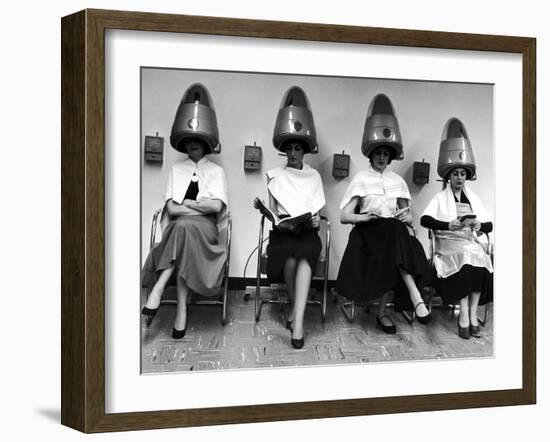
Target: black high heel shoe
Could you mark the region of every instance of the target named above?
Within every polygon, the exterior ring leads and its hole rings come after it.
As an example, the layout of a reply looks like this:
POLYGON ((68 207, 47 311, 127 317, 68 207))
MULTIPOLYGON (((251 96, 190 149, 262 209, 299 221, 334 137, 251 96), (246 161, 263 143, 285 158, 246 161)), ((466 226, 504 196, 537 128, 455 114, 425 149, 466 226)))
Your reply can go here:
POLYGON ((462 327, 460 324, 459 320, 459 316, 457 316, 457 320, 458 332, 459 337, 466 340, 470 339, 470 328, 469 326, 465 327, 462 327))
POLYGON ((481 333, 481 329, 479 325, 476 326, 472 325, 471 324, 469 328, 470 336, 477 338, 479 338, 482 336, 481 333))
POLYGON ((290 330, 291 334, 291 344, 294 349, 299 349, 303 348, 304 344, 304 339, 303 337, 299 339, 292 338, 293 326, 292 328, 293 323, 293 319, 292 321, 287 321, 287 328, 290 330))
POLYGON ((416 315, 417 307, 423 303, 427 310, 427 308, 426 304, 422 301, 417 304, 416 304, 414 309, 418 322, 424 325, 428 324, 431 321, 432 317, 431 313, 428 309, 428 314, 424 316, 419 316, 417 313, 416 315))
POLYGON ((396 327, 395 325, 389 316, 385 315, 379 316, 377 313, 376 318, 376 323, 378 327, 382 329, 385 333, 390 334, 396 334, 396 327), (381 320, 382 318, 386 318, 391 324, 392 325, 385 325, 381 320))
POLYGON ((303 337, 299 339, 295 339, 291 337, 291 344, 294 349, 299 349, 303 348, 304 344, 304 339, 303 337))
POLYGON ((151 309, 146 307, 143 307, 141 312, 145 317, 146 315, 146 322, 147 326, 150 326, 159 309, 159 306, 155 309, 151 309))
POLYGON ((183 330, 179 330, 175 328, 173 328, 172 333, 172 337, 175 339, 180 339, 184 337, 186 333, 186 329, 184 328, 183 330))

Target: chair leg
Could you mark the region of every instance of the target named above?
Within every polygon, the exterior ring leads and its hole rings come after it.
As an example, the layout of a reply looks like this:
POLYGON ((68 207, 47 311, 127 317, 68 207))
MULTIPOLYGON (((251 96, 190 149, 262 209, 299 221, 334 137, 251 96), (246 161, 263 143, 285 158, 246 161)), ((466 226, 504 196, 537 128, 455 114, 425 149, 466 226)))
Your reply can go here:
POLYGON ((226 273, 224 284, 223 296, 222 303, 222 325, 225 326, 227 321, 227 310, 228 290, 228 281, 229 279, 227 274, 226 273))
POLYGON ((487 321, 488 315, 488 304, 485 304, 484 309, 483 319, 478 316, 478 320, 481 325, 484 327, 487 321))
POLYGON ((261 262, 263 250, 263 241, 264 219, 266 219, 262 216, 260 224, 258 244, 257 253, 257 266, 256 281, 255 304, 255 322, 259 321, 261 313, 261 309, 262 305, 261 300, 260 282, 261 274, 261 262))
POLYGON ((256 286, 255 301, 255 322, 259 321, 261 313, 261 308, 262 306, 260 296, 261 298, 261 292, 259 283, 258 282, 256 286))
POLYGON ((322 322, 324 323, 326 321, 327 311, 327 306, 328 288, 328 284, 326 276, 325 279, 323 287, 323 295, 321 307, 322 322))
POLYGON ((414 311, 410 313, 404 310, 400 312, 402 315, 409 324, 410 326, 415 321, 416 315, 414 311))
POLYGON ((341 309, 348 322, 352 323, 354 321, 355 313, 355 303, 356 302, 352 301, 351 302, 347 302, 341 305, 341 309))

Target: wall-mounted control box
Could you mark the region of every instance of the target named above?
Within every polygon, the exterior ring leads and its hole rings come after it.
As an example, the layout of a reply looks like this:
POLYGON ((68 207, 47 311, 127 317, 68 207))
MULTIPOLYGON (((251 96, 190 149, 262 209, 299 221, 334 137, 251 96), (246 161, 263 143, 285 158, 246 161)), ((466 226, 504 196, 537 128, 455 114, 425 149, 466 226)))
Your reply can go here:
POLYGON ((163 162, 163 152, 164 138, 158 136, 158 132, 155 136, 145 136, 144 157, 145 161, 150 162, 163 162))
POLYGON ((261 146, 256 146, 255 142, 254 145, 246 145, 244 148, 244 171, 250 171, 261 170, 262 152, 261 146))
POLYGON ((421 162, 414 162, 413 167, 413 182, 418 185, 423 185, 428 184, 429 180, 430 164, 423 161, 421 162))
POLYGON ((340 154, 333 154, 333 164, 332 173, 333 177, 338 178, 344 178, 349 176, 350 164, 350 156, 343 152, 340 154))

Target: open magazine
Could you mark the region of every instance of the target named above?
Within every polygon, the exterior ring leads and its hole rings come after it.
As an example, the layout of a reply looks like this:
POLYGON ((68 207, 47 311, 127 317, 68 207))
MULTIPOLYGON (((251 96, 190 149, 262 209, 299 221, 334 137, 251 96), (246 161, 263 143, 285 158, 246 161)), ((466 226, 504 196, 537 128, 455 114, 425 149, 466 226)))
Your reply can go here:
POLYGON ((410 206, 407 206, 394 212, 393 217, 396 218, 402 214, 408 212, 410 210, 410 206))
MULTIPOLYGON (((410 206, 407 206, 394 212, 392 216, 394 218, 396 218, 403 213, 405 213, 409 211, 410 210, 410 206)), ((360 214, 366 214, 370 212, 368 211, 364 211, 366 212, 360 212, 360 214)))
POLYGON ((309 212, 296 216, 291 216, 280 218, 272 211, 269 208, 260 198, 254 198, 254 207, 259 210, 261 214, 271 221, 273 225, 283 229, 294 233, 298 233, 313 229, 312 222, 312 214, 309 212))
POLYGON ((476 215, 472 213, 472 210, 470 204, 464 203, 456 203, 457 213, 457 217, 461 223, 463 223, 467 226, 473 222, 476 218, 476 215))
POLYGON ((459 217, 459 221, 463 223, 466 221, 470 220, 474 220, 476 219, 476 215, 474 214, 466 214, 459 217))

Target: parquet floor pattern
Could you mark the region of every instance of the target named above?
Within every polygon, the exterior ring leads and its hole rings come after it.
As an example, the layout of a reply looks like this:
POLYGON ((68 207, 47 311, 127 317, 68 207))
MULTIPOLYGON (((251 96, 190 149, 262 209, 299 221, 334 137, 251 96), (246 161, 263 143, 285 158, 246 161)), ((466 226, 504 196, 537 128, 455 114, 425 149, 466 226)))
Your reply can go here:
MULTIPOLYGON (((377 328, 375 322, 376 306, 368 312, 357 307, 355 319, 352 323, 348 322, 338 306, 345 301, 337 296, 329 295, 327 318, 325 322, 321 321, 320 308, 308 305, 305 316, 305 344, 303 349, 295 350, 290 345, 290 332, 284 327, 286 311, 277 305, 264 305, 259 322, 254 321, 254 299, 245 300, 244 291, 232 291, 229 296, 228 321, 224 327, 221 323, 221 308, 209 306, 188 306, 187 335, 182 340, 174 340, 171 335, 176 309, 175 305, 162 305, 151 326, 147 327, 142 319, 142 373, 163 373, 167 372, 319 365, 366 363, 413 360, 490 357, 493 353, 492 312, 490 308, 486 326, 482 328, 483 337, 466 340, 457 337, 456 312, 434 307, 432 321, 427 327, 418 323, 408 324, 400 313, 390 312, 397 327, 397 335, 387 335, 377 328)), ((265 288, 263 296, 278 297, 279 291, 265 288)), ((248 287, 248 293, 254 292, 248 287)))

